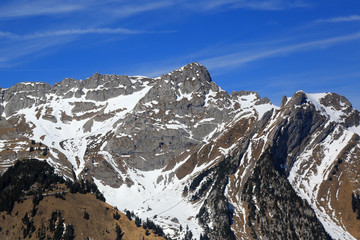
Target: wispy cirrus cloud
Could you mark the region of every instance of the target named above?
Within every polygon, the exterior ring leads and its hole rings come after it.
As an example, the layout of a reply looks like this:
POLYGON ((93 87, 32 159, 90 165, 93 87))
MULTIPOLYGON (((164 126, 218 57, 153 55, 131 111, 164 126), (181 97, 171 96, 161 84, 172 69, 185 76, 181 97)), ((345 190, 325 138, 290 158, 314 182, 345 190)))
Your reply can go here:
POLYGON ((47 0, 49 1, 37 0, 32 1, 20 0, 8 1, 4 0, 0 5, 0 18, 13 18, 34 16, 45 15, 52 15, 62 13, 67 13, 77 11, 84 9, 85 5, 80 2, 77 3, 73 1, 61 1, 47 0))
POLYGON ((77 0, 79 1, 65 0, 60 1, 56 0, 35 0, 31 1, 21 0, 6 0, 0 3, 0 19, 13 18, 19 18, 39 16, 56 16, 60 14, 85 13, 93 12, 99 14, 103 13, 110 14, 105 17, 120 18, 129 17, 141 13, 169 7, 175 7, 178 9, 186 9, 194 11, 202 11, 240 8, 260 10, 282 10, 292 8, 305 7, 309 5, 300 0, 291 1, 279 0, 200 0, 195 2, 188 0, 167 0, 153 1, 141 0, 127 1, 105 0, 101 1, 89 0, 77 0))
POLYGON ((173 5, 177 2, 171 0, 167 1, 145 1, 141 0, 129 1, 125 1, 105 0, 101 1, 89 0, 80 0, 76 1, 66 0, 59 1, 53 0, 35 0, 33 1, 17 0, 7 1, 0 3, 0 19, 9 18, 21 18, 39 16, 54 16, 58 17, 59 14, 88 13, 94 13, 93 18, 97 15, 106 14, 103 18, 104 20, 110 18, 120 18, 129 17, 140 13, 163 8, 169 6, 173 5))
POLYGON ((309 7, 309 4, 307 4, 303 1, 299 0, 292 1, 274 0, 268 0, 264 1, 233 1, 236 2, 233 7, 236 8, 246 8, 260 10, 282 10, 294 8, 300 8, 309 7))
POLYGON ((201 63, 213 69, 227 68, 232 67, 237 67, 244 64, 264 59, 286 55, 292 53, 314 49, 323 49, 338 44, 351 41, 360 40, 360 32, 356 33, 323 39, 311 41, 289 45, 270 49, 250 51, 240 51, 233 53, 220 56, 213 57, 200 60, 201 63))
POLYGON ((29 57, 34 58, 32 57, 38 56, 47 55, 54 51, 58 50, 60 45, 68 43, 72 39, 56 38, 46 39, 46 41, 33 40, 29 41, 17 41, 13 44, 4 44, 4 46, 0 48, 0 68, 7 68, 15 66, 28 61, 29 57))
POLYGON ((32 33, 24 35, 17 34, 9 32, 0 32, 0 67, 10 67, 25 61, 30 57, 46 55, 58 50, 65 45, 75 40, 80 36, 90 34, 105 35, 126 35, 147 34, 168 33, 172 31, 152 31, 134 30, 123 28, 91 28, 83 29, 77 28, 79 29, 67 29, 32 33))
POLYGON ((197 10, 211 10, 228 8, 229 9, 241 9, 239 8, 258 10, 270 11, 274 11, 283 10, 291 8, 308 7, 309 5, 304 3, 303 1, 297 0, 291 2, 282 0, 251 0, 253 1, 245 0, 207 0, 209 1, 204 1, 190 2, 186 3, 186 6, 197 10))
POLYGON ((351 15, 349 16, 337 17, 333 18, 323 19, 318 19, 313 22, 315 23, 330 23, 347 22, 360 21, 360 15, 351 15))
POLYGON ((50 37, 65 36, 73 35, 96 34, 133 34, 156 33, 160 33, 155 31, 150 31, 134 30, 123 28, 88 28, 86 29, 69 29, 49 31, 41 32, 37 32, 25 35, 21 35, 9 32, 0 32, 0 39, 2 38, 6 38, 16 40, 26 40, 42 38, 50 37))
POLYGON ((16 37, 16 34, 14 34, 10 32, 8 32, 0 31, 0 38, 12 38, 16 37))
POLYGON ((148 3, 137 4, 135 0, 132 4, 124 4, 114 8, 107 8, 105 11, 109 13, 112 16, 116 18, 124 18, 136 15, 141 13, 146 12, 152 11, 165 8, 167 7, 174 6, 176 2, 169 0, 167 1, 152 1, 148 3))

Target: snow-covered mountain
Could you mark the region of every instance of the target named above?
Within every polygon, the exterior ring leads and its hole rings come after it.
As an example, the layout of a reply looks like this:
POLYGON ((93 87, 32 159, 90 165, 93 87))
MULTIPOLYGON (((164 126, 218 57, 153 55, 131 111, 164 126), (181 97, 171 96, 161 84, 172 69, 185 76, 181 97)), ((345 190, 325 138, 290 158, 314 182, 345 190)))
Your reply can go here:
POLYGON ((3 172, 18 159, 31 158, 46 159, 60 174, 72 179, 85 178, 94 181, 103 192, 107 202, 121 209, 131 210, 143 219, 150 218, 163 227, 173 239, 182 239, 189 228, 196 239, 205 234, 211 239, 251 239, 272 237, 275 231, 279 238, 321 239, 327 237, 327 233, 334 239, 360 239, 359 223, 352 208, 352 195, 359 193, 360 153, 360 114, 345 97, 332 93, 310 94, 299 91, 290 98, 284 98, 280 107, 274 105, 266 98, 262 98, 255 92, 234 92, 230 95, 213 82, 206 68, 194 62, 167 74, 154 78, 95 74, 86 80, 66 79, 52 86, 45 83, 20 83, 8 89, 1 89, 0 110, 0 171, 3 172), (299 212, 291 216, 294 208, 299 212))

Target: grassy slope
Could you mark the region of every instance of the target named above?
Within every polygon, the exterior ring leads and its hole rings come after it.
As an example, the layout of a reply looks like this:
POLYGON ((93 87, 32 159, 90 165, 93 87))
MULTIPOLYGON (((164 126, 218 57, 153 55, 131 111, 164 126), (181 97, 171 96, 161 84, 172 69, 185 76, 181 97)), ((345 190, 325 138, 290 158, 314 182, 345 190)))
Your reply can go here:
POLYGON ((141 227, 137 227, 134 222, 129 220, 124 214, 118 211, 120 215, 120 219, 116 220, 112 217, 116 210, 111 206, 99 200, 92 194, 73 194, 67 193, 64 200, 52 196, 47 196, 39 203, 37 212, 35 216, 31 218, 31 211, 33 206, 32 199, 27 199, 20 203, 15 203, 11 216, 5 212, 0 212, 0 226, 2 230, 0 233, 0 239, 23 239, 23 229, 25 226, 21 220, 27 212, 30 219, 33 220, 36 230, 32 233, 29 239, 38 239, 37 234, 42 223, 46 228, 46 235, 52 238, 54 234, 49 229, 49 220, 53 211, 57 210, 61 212, 66 224, 72 224, 75 231, 76 239, 116 239, 116 233, 115 231, 116 223, 118 223, 124 233, 123 239, 127 240, 144 238, 148 240, 157 239, 163 239, 165 238, 155 236, 151 231, 149 236, 145 236, 145 230, 141 227), (89 219, 84 219, 84 210, 89 214, 89 219))

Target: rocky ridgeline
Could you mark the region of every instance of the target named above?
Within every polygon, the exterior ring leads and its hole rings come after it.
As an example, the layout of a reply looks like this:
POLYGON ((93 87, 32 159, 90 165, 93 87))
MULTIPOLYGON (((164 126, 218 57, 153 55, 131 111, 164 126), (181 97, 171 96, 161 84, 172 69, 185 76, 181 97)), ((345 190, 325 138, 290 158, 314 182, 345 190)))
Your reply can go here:
MULTIPOLYGON (((91 77, 84 80, 77 80, 70 78, 64 79, 62 82, 56 83, 52 86, 46 83, 32 82, 25 82, 19 83, 7 89, 2 89, 1 92, 2 97, 1 100, 1 105, 4 105, 3 109, 0 113, 8 117, 14 114, 21 109, 28 108, 34 106, 39 106, 47 103, 48 95, 52 94, 56 97, 64 99, 70 98, 92 100, 101 102, 120 95, 128 95, 133 93, 135 89, 141 88, 141 82, 137 81, 135 77, 112 75, 103 75, 96 73, 91 77)), ((143 81, 150 80, 142 78, 143 81)))
MULTIPOLYGON (((354 215, 351 211, 351 194, 360 188, 359 182, 354 174, 360 170, 354 165, 360 161, 359 122, 359 112, 353 108, 346 98, 333 93, 319 94, 309 94, 299 91, 290 98, 284 98, 280 109, 265 114, 261 124, 250 138, 250 144, 239 146, 239 166, 230 177, 227 193, 235 213, 233 228, 244 233, 237 235, 239 239, 247 234, 252 234, 253 238, 261 236, 265 237, 269 232, 280 231, 278 226, 270 227, 280 219, 287 222, 282 224, 283 230, 276 234, 281 238, 289 238, 285 233, 297 234, 295 229, 300 220, 302 225, 306 219, 299 220, 300 216, 312 219, 312 213, 299 213, 293 222, 280 215, 283 210, 289 208, 300 208, 288 205, 293 200, 280 201, 276 191, 262 190, 261 186, 269 183, 267 177, 275 178, 268 168, 258 171, 261 164, 261 156, 266 149, 270 149, 272 166, 280 178, 270 185, 280 184, 284 188, 283 178, 286 177, 299 196, 307 201, 311 205, 320 221, 334 239, 351 239, 358 238, 358 234, 354 227, 356 223, 354 215), (280 207, 281 211, 271 212, 274 207, 280 207), (248 187, 249 181, 257 181, 259 182, 248 187), (256 200, 253 194, 257 194, 261 198, 256 200), (353 235, 348 234, 350 228, 353 235), (269 199, 272 195, 276 199, 269 199), (290 227, 291 231, 284 229, 290 227)), ((308 234, 317 239, 312 231, 319 233, 317 230, 311 230, 308 234)), ((290 192, 285 190, 283 198, 290 192)), ((302 234, 303 239, 309 239, 302 234)), ((319 239, 327 238, 318 236, 319 239)))

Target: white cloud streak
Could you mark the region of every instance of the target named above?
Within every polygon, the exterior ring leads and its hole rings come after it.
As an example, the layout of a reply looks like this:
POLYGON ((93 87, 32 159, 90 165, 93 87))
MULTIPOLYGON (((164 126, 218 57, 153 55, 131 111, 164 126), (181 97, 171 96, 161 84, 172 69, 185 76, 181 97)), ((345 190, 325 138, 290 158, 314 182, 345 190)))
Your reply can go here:
POLYGON ((141 4, 127 5, 123 5, 116 8, 110 9, 105 10, 110 13, 113 17, 118 18, 124 18, 139 14, 145 12, 156 10, 171 6, 175 4, 174 2, 169 0, 169 1, 152 2, 145 4, 141 4))
POLYGON ((156 33, 158 32, 150 31, 133 30, 122 28, 91 28, 87 29, 68 29, 51 31, 43 32, 37 32, 27 35, 19 35, 14 33, 6 32, 0 32, 0 38, 4 38, 16 40, 23 40, 34 39, 50 37, 64 36, 73 35, 96 34, 135 34, 152 33, 156 33))
POLYGON ((53 15, 63 13, 67 13, 71 12, 78 11, 84 8, 84 4, 77 3, 70 1, 57 1, 51 0, 47 1, 39 0, 30 1, 22 0, 14 0, 16 1, 11 1, 7 3, 0 4, 0 18, 13 18, 34 16, 45 15, 53 15))
POLYGON ((345 22, 360 21, 360 15, 349 15, 351 16, 339 17, 332 18, 326 19, 320 19, 313 21, 316 23, 334 23, 345 22))
POLYGON ((318 40, 301 43, 296 44, 263 51, 245 52, 242 51, 234 53, 216 57, 204 59, 199 61, 200 63, 205 65, 211 69, 218 69, 228 67, 234 67, 238 66, 255 61, 278 56, 285 55, 295 52, 304 51, 312 49, 321 48, 325 48, 329 47, 333 45, 356 40, 360 40, 360 32, 357 33, 341 36, 318 40))
POLYGON ((14 66, 27 61, 29 56, 33 57, 36 56, 46 55, 52 52, 52 51, 56 51, 58 47, 72 40, 61 38, 54 38, 52 39, 47 39, 44 41, 35 40, 27 41, 21 41, 14 44, 6 45, 0 49, 0 57, 1 55, 0 64, 0 68, 6 68, 14 66))
POLYGON ((193 11, 204 11, 237 8, 253 9, 258 10, 282 10, 291 8, 306 7, 302 0, 289 1, 283 0, 201 0, 197 1, 183 0, 174 1, 176 0, 147 1, 141 0, 127 1, 105 0, 101 1, 89 0, 80 0, 76 1, 68 0, 35 0, 31 1, 23 0, 18 0, 0 2, 0 19, 13 18, 19 18, 39 16, 57 16, 60 14, 79 13, 83 12, 104 13, 108 13, 107 17, 123 18, 135 15, 143 12, 147 12, 172 6, 181 9, 189 9, 193 11))
POLYGON ((0 31, 0 38, 15 38, 17 35, 10 32, 6 32, 0 31))
POLYGON ((113 35, 118 34, 122 35, 152 33, 156 32, 133 30, 122 28, 90 28, 88 29, 68 29, 34 33, 27 35, 19 35, 8 32, 0 32, 0 42, 2 39, 2 44, 0 48, 0 67, 10 67, 26 60, 30 56, 38 56, 50 54, 50 53, 59 49, 59 47, 72 41, 79 35, 92 34, 111 34, 113 35))
POLYGON ((132 16, 144 12, 155 10, 173 5, 177 2, 171 0, 167 1, 141 1, 137 0, 133 1, 127 1, 105 0, 101 1, 89 0, 80 0, 76 1, 66 0, 59 1, 51 0, 37 0, 31 1, 19 0, 15 0, 8 3, 0 3, 0 19, 9 18, 21 18, 39 16, 54 16, 58 17, 59 14, 89 13, 96 14, 93 16, 104 14, 104 20, 110 17, 117 19, 132 16))
POLYGON ((308 5, 299 0, 290 2, 291 1, 273 0, 268 0, 266 1, 243 1, 239 3, 234 4, 235 9, 236 8, 245 8, 261 10, 283 10, 291 8, 299 8, 308 7, 308 5))
POLYGON ((225 8, 232 9, 240 8, 257 10, 270 11, 274 11, 283 10, 291 8, 307 7, 308 5, 299 0, 293 1, 292 2, 281 0, 251 0, 253 1, 245 0, 209 0, 205 1, 190 2, 186 5, 194 10, 200 10, 205 11, 225 8))

